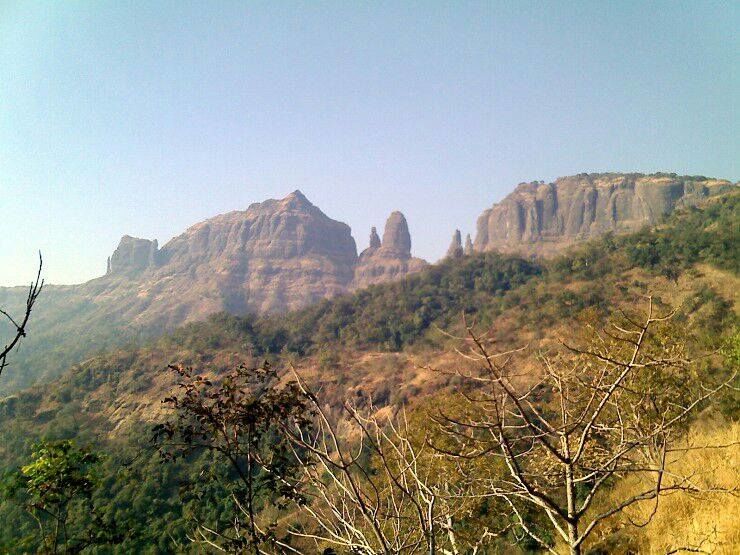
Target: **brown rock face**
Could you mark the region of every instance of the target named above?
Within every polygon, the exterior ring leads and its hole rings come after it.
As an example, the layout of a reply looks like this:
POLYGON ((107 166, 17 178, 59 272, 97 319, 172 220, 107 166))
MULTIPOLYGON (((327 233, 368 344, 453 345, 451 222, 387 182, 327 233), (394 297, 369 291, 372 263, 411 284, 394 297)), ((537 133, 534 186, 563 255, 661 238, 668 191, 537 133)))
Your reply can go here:
POLYGON ((404 216, 401 212, 393 211, 387 220, 383 234, 382 247, 388 252, 392 252, 396 253, 401 257, 409 257, 411 249, 411 240, 407 222, 404 216))
POLYGON ((379 241, 374 226, 371 230, 370 246, 360 254, 351 288, 356 289, 379 283, 396 280, 424 269, 428 264, 423 259, 411 257, 411 240, 407 222, 402 213, 395 211, 389 217, 385 226, 382 243, 379 241))
POLYGON ((534 182, 521 184, 500 203, 487 210, 479 217, 474 247, 476 251, 496 251, 518 253, 526 255, 550 255, 574 243, 609 232, 632 232, 643 226, 657 223, 661 217, 680 206, 693 205, 707 197, 724 192, 735 186, 731 182, 700 177, 680 177, 673 174, 611 174, 581 174, 557 179, 554 183, 534 182))
MULTIPOLYGON (((401 213, 394 213, 389 220, 382 244, 375 231, 371 236, 370 245, 359 264, 355 242, 347 225, 330 218, 296 191, 282 199, 253 204, 246 210, 223 214, 194 225, 159 249, 156 242, 124 236, 109 259, 106 275, 82 284, 44 287, 44 301, 34 313, 32 332, 23 347, 44 359, 50 359, 49 350, 55 349, 65 354, 56 368, 49 364, 48 375, 58 373, 103 347, 112 347, 134 338, 156 335, 188 322, 201 320, 211 314, 224 311, 236 314, 281 312, 299 308, 364 285, 401 278, 426 266, 424 261, 411 257, 408 227, 401 213)), ((0 383, 0 394, 31 383, 42 376, 32 361, 19 366, 5 390, 0 383)), ((23 307, 27 288, 0 288, 0 306, 16 311, 23 307)))
POLYGON ((353 278, 357 258, 355 242, 347 225, 329 218, 307 200, 299 190, 280 200, 270 200, 252 205, 245 211, 237 211, 217 216, 193 226, 184 233, 168 242, 158 253, 159 266, 138 288, 150 300, 140 319, 165 317, 166 321, 175 323, 200 318, 210 313, 222 310, 240 313, 251 312, 279 312, 299 308, 346 291, 353 278))
POLYGON ((399 211, 388 217, 382 243, 374 229, 371 233, 370 246, 358 260, 356 245, 349 226, 328 217, 298 190, 280 200, 269 200, 251 205, 247 210, 230 212, 196 224, 158 249, 157 242, 125 236, 110 258, 109 269, 105 277, 74 287, 81 294, 95 299, 97 314, 102 318, 135 324, 143 329, 168 329, 219 311, 235 313, 275 313, 296 309, 359 287, 400 278, 424 268, 427 263, 410 255, 411 241, 407 222, 399 211))
POLYGON ((66 315, 74 306, 85 329, 93 330, 98 326, 118 326, 156 333, 223 311, 236 314, 255 313, 276 313, 297 309, 366 285, 401 278, 426 266, 424 261, 410 257, 411 240, 406 220, 400 212, 394 212, 388 220, 382 243, 374 230, 369 247, 358 261, 356 245, 349 226, 328 217, 298 190, 282 199, 253 204, 248 209, 220 215, 194 225, 159 249, 157 242, 124 236, 109 259, 107 272, 104 276, 79 285, 49 288, 45 327, 57 330, 67 326, 66 315))

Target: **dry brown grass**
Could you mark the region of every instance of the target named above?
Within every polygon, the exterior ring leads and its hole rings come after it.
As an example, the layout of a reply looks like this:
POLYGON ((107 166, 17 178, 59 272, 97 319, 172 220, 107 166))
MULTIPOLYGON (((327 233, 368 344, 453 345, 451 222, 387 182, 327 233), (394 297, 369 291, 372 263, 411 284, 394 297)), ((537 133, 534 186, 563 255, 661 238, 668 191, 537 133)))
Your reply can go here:
MULTIPOLYGON (((740 497, 737 492, 690 494, 681 492, 662 497, 654 517, 649 519, 654 507, 654 502, 647 502, 633 508, 619 519, 608 523, 601 531, 602 541, 610 543, 600 545, 615 553, 629 551, 647 554, 686 553, 691 552, 721 554, 740 554, 740 497), (615 545, 606 539, 616 533, 624 539, 615 545), (646 523, 642 528, 633 525, 646 523)), ((689 451, 679 459, 674 460, 669 469, 679 474, 694 476, 693 481, 702 488, 711 489, 722 488, 730 490, 740 487, 740 424, 712 421, 696 425, 689 434, 689 442, 695 446, 731 445, 724 448, 702 448, 689 451)), ((614 499, 623 498, 645 485, 634 479, 617 484, 613 492, 614 499)))

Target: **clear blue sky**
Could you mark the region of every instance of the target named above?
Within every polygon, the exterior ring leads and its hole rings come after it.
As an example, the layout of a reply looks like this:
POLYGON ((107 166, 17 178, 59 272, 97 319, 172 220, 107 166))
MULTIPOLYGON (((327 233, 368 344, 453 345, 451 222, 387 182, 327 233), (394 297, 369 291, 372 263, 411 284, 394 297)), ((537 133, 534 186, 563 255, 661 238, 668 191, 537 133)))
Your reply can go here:
POLYGON ((44 253, 48 282, 77 283, 104 273, 106 259, 124 233, 165 242, 199 220, 299 188, 326 213, 351 225, 360 249, 367 245, 370 225, 382 226, 389 211, 401 209, 409 219, 415 253, 433 261, 443 254, 456 227, 472 234, 478 214, 520 182, 588 171, 671 171, 736 179, 740 177, 739 113, 740 3, 736 2, 221 2, 18 2, 0 0, 0 284, 26 283, 34 271, 36 250, 44 253))

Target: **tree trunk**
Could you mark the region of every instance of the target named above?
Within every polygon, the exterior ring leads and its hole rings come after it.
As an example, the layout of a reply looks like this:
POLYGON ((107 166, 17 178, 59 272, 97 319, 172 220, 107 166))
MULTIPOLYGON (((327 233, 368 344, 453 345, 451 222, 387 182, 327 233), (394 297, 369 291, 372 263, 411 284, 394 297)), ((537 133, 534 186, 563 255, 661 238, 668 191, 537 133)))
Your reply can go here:
POLYGON ((578 543, 578 526, 577 522, 575 523, 569 523, 568 526, 569 543, 570 555, 581 555, 581 550, 580 543, 578 543))
MULTIPOLYGON (((568 541, 571 555, 580 555, 581 551, 579 542, 578 523, 576 508, 576 499, 575 484, 572 464, 569 461, 565 466, 565 479, 567 503, 568 523, 568 541)), ((563 444, 566 457, 570 457, 570 450, 567 438, 563 438, 563 444)))

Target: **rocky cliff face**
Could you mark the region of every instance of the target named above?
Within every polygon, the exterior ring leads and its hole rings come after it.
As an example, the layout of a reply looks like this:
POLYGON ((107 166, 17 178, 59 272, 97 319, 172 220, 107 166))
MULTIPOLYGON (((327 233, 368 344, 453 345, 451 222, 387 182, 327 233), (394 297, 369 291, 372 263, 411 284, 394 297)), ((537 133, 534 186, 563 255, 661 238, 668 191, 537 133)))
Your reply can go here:
POLYGON ((155 268, 157 264, 158 247, 157 240, 140 239, 125 235, 122 238, 118 246, 108 260, 108 274, 116 274, 137 275, 148 269, 155 268))
MULTIPOLYGON (((426 263, 410 256, 411 240, 405 218, 398 212, 390 216, 382 242, 375 231, 360 262, 349 226, 328 217, 298 190, 282 199, 253 204, 246 210, 223 214, 197 224, 171 240, 160 249, 156 241, 124 236, 109 259, 106 274, 83 284, 64 286, 47 285, 44 290, 44 301, 34 313, 31 332, 23 346, 28 355, 0 384, 0 394, 29 384, 42 376, 38 360, 58 359, 58 365, 47 364, 46 375, 54 375, 99 349, 113 347, 127 341, 158 334, 188 322, 201 320, 211 314, 224 311, 236 314, 282 312, 303 307, 362 286, 400 278, 424 267, 426 263), (49 357, 50 348, 64 355, 49 357)), ((27 292, 25 288, 0 288, 0 307, 16 312, 22 309, 27 292)))
POLYGON ((389 217, 386 223, 383 238, 381 242, 374 227, 371 229, 370 246, 360 254, 351 288, 356 289, 379 283, 396 280, 419 271, 428 265, 425 261, 411 256, 411 240, 407 222, 402 213, 395 211, 389 217))
POLYGON ((400 212, 395 212, 388 218, 382 242, 374 230, 369 247, 358 260, 356 245, 349 226, 328 217, 298 190, 282 199, 253 204, 246 210, 223 214, 196 224, 158 249, 157 241, 124 236, 110 258, 105 276, 77 286, 69 286, 70 295, 89 305, 97 320, 132 324, 139 329, 167 329, 223 311, 239 314, 252 313, 263 314, 294 310, 360 287, 401 278, 425 267, 427 263, 410 255, 411 239, 406 220, 400 212))
POLYGON ((705 198, 726 191, 735 186, 731 182, 700 177, 680 177, 673 174, 650 174, 581 174, 557 179, 554 183, 534 182, 521 184, 502 201, 486 211, 479 217, 474 247, 476 251, 495 251, 535 255, 550 255, 574 243, 608 232, 626 232, 636 230, 643 226, 657 223, 661 217, 679 206, 693 205, 705 198))
POLYGON ((357 260, 356 246, 349 227, 326 216, 298 190, 282 199, 253 204, 245 211, 237 211, 217 216, 193 226, 157 251, 155 242, 124 237, 110 260, 110 276, 114 277, 124 272, 132 278, 137 271, 140 278, 136 297, 142 305, 135 321, 143 323, 154 321, 172 325, 200 318, 217 311, 267 313, 295 309, 346 291, 352 281, 357 260))
MULTIPOLYGON (((60 372, 95 352, 162 332, 223 310, 237 314, 279 312, 306 306, 318 300, 366 286, 402 278, 427 267, 426 262, 411 256, 411 238, 406 220, 400 212, 394 212, 387 220, 382 240, 373 228, 369 247, 358 257, 349 226, 329 218, 297 191, 283 199, 267 201, 201 222, 159 248, 157 242, 125 236, 109 259, 106 275, 78 285, 45 286, 42 300, 34 312, 29 333, 15 367, 6 369, 0 388, 2 394, 60 372)), ((545 254, 604 231, 632 229, 657 220, 663 213, 737 186, 727 181, 659 175, 603 174, 562 178, 551 184, 538 182, 520 185, 515 192, 481 216, 474 246, 467 237, 462 252, 470 255, 472 249, 545 254)), ((0 307, 13 313, 23 309, 27 288, 0 288, 0 307)), ((455 232, 451 254, 460 255, 461 236, 455 232)))

